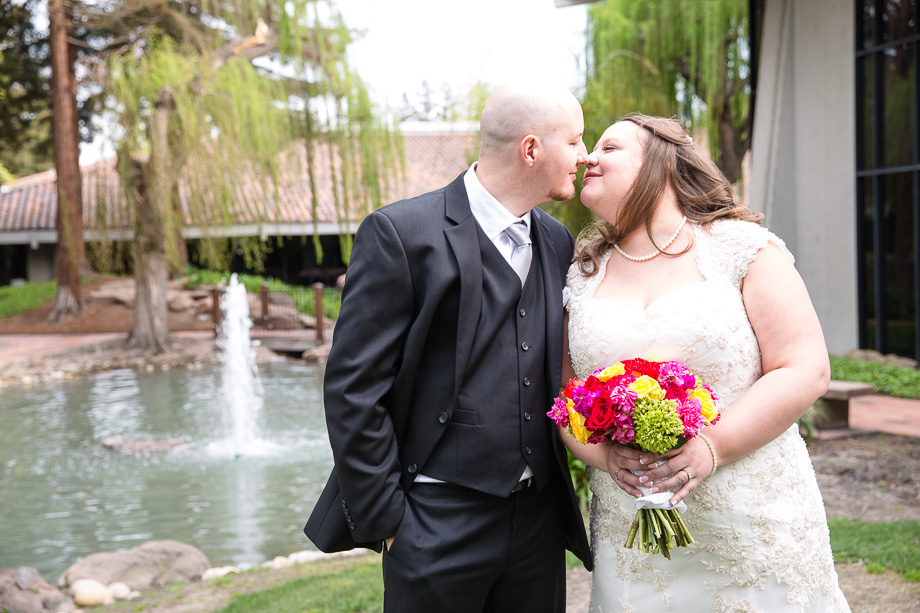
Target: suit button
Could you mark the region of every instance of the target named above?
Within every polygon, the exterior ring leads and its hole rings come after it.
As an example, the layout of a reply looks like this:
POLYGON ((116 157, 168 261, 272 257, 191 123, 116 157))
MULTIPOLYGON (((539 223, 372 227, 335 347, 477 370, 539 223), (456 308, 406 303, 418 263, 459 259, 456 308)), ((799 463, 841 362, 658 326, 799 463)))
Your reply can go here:
POLYGON ((526 313, 525 309, 521 308, 519 312, 521 317, 525 317, 526 315, 526 313))
POLYGON ((526 341, 521 344, 521 348, 525 351, 527 351, 530 347, 530 346, 526 341))
POLYGON ((526 376, 523 380, 523 385, 526 386, 530 386, 531 382, 529 378, 527 377, 526 376))
POLYGON ((353 530, 354 530, 356 526, 355 525, 353 521, 349 520, 347 523, 348 527, 353 530))
POLYGON ((449 416, 445 413, 441 413, 438 418, 440 423, 444 424, 448 422, 449 416))
POLYGON ((530 421, 531 420, 531 416, 528 411, 524 413, 524 418, 526 421, 530 421))
POLYGON ((411 474, 416 474, 418 471, 417 465, 414 463, 410 463, 407 468, 408 472, 411 474))
POLYGON ((532 450, 529 446, 525 448, 525 452, 527 455, 531 455, 532 454, 532 450))

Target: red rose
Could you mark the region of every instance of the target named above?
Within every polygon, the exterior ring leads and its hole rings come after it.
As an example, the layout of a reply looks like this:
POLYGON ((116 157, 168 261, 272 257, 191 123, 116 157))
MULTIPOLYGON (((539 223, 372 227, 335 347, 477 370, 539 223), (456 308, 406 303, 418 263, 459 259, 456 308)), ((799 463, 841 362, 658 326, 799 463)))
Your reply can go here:
POLYGON ((604 430, 615 427, 616 421, 616 410, 610 397, 605 395, 600 395, 594 399, 589 415, 586 418, 585 424, 586 428, 593 430, 604 430))

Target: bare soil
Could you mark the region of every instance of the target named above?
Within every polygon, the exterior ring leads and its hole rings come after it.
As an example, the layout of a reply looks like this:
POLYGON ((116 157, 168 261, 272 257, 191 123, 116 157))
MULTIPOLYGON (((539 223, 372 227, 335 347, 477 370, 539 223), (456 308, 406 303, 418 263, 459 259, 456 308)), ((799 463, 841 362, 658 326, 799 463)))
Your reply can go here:
MULTIPOLYGON (((829 517, 841 517, 869 521, 920 520, 920 439, 879 434, 869 434, 829 440, 814 440, 809 448, 829 517)), ((259 570, 231 576, 212 583, 200 582, 148 592, 138 600, 113 606, 106 610, 143 611, 153 613, 198 613, 213 611, 227 604, 237 594, 270 589, 295 578, 340 571, 357 564, 380 559, 374 554, 365 556, 336 559, 279 570, 259 570)), ((39 375, 68 367, 77 374, 115 368, 210 361, 214 359, 214 341, 178 340, 168 355, 149 356, 125 350, 123 341, 112 341, 95 346, 72 349, 59 355, 12 365, 17 376, 30 372, 39 375)), ((899 613, 920 612, 920 583, 907 581, 895 573, 869 574, 862 564, 837 564, 840 583, 854 613, 894 612, 899 613)), ((113 302, 89 301, 84 316, 63 324, 48 324, 43 321, 52 306, 50 302, 31 312, 0 320, 0 333, 97 332, 129 331, 133 321, 133 309, 113 302)), ((581 568, 568 572, 568 612, 586 611, 591 576, 581 568)), ((194 316, 170 313, 171 330, 210 329, 210 321, 201 321, 194 316)))

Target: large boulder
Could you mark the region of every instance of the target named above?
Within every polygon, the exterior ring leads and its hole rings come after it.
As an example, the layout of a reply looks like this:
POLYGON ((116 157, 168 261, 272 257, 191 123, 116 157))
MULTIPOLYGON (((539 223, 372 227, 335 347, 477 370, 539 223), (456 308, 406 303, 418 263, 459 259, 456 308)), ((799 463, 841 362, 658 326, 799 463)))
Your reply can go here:
POLYGON ((98 553, 87 556, 64 571, 57 581, 58 586, 63 587, 71 586, 80 579, 93 579, 105 585, 121 582, 127 585, 133 590, 142 591, 155 586, 163 586, 169 583, 196 580, 211 566, 207 557, 199 549, 187 544, 170 540, 148 541, 133 549, 98 553))
POLYGON ((9 613, 56 613, 73 611, 75 607, 73 601, 66 593, 52 585, 42 577, 35 568, 27 567, 22 567, 15 569, 0 569, 0 611, 5 611, 9 613))

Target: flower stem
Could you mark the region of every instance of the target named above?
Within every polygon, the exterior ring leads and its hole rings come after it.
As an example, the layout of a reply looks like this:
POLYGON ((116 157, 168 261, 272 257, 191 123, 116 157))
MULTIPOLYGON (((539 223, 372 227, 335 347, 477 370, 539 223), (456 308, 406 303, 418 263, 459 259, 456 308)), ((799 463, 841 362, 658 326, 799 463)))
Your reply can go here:
POLYGON ((627 539, 625 545, 626 548, 632 548, 636 536, 640 526, 641 510, 637 510, 636 515, 634 519, 627 539))

